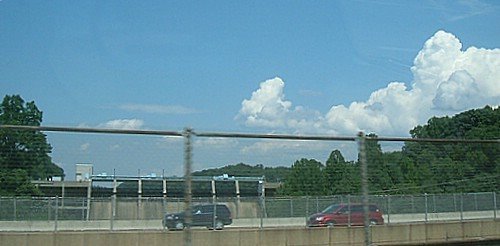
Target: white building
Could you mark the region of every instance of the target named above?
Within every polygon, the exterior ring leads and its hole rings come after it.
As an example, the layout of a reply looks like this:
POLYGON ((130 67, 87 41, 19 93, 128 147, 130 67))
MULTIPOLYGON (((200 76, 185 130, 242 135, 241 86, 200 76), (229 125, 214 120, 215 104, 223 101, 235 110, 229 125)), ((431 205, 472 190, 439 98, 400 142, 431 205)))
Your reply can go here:
POLYGON ((89 181, 93 173, 93 165, 91 164, 76 164, 76 175, 75 180, 78 181, 89 181))

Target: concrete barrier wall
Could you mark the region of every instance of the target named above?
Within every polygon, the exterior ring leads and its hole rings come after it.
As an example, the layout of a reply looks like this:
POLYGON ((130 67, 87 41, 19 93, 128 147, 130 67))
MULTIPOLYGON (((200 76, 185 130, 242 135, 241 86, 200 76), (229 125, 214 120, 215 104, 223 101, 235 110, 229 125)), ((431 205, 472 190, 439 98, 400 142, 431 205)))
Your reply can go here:
MULTIPOLYGON (((161 219, 165 211, 174 213, 184 210, 184 202, 180 201, 164 201, 160 199, 154 199, 150 200, 122 199, 118 198, 116 202, 115 209, 115 220, 140 220, 161 219)), ((400 214, 384 214, 385 223, 390 223, 413 222, 438 221, 469 219, 484 219, 495 218, 495 215, 500 214, 500 210, 486 210, 482 211, 446 212, 414 213, 400 214)), ((260 215, 260 207, 257 201, 241 201, 235 200, 230 202, 221 202, 228 206, 234 218, 258 218, 260 215)), ((89 220, 101 220, 110 219, 113 211, 112 200, 93 200, 90 205, 89 220)), ((295 213, 295 216, 303 216, 304 218, 312 212, 306 214, 295 213)), ((293 215, 289 214, 282 217, 293 217, 293 215)))
MULTIPOLYGON (((214 231, 199 229, 192 230, 192 245, 238 245, 242 246, 253 245, 285 246, 314 245, 364 245, 364 227, 310 228, 288 228, 255 229, 234 229, 219 231, 214 231)), ((184 241, 184 232, 152 231, 94 231, 34 232, 26 233, 16 232, 0 232, 0 246, 9 246, 13 245, 26 246, 84 246, 88 245, 99 246, 119 245, 124 246, 157 246, 182 245, 184 241)), ((493 239, 500 240, 500 221, 475 221, 440 223, 405 224, 376 226, 371 227, 372 241, 374 245, 390 245, 434 243, 489 240, 493 239)))
MULTIPOLYGON (((164 203, 159 199, 151 201, 145 201, 139 202, 136 200, 120 200, 116 202, 115 213, 115 219, 118 220, 145 219, 161 219, 165 211, 174 213, 184 210, 184 202, 168 202, 164 203)), ((257 202, 229 202, 225 203, 229 208, 234 218, 256 218, 259 214, 259 206, 257 202)), ((92 201, 90 208, 90 219, 95 220, 110 219, 112 212, 112 201, 92 201)))

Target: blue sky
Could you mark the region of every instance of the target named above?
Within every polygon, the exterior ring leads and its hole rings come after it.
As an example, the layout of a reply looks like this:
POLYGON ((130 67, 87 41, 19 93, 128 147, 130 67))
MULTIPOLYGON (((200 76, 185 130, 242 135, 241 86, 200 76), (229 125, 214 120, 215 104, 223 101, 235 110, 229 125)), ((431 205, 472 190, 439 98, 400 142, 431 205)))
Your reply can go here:
MULTIPOLYGON (((381 136, 408 136, 408 131, 417 124, 424 124, 429 117, 448 115, 486 105, 497 105, 500 100, 500 3, 495 1, 273 1, 23 1, 0 0, 0 91, 2 95, 19 94, 27 101, 34 101, 43 112, 43 125, 55 126, 181 130, 188 126, 200 131, 214 131, 310 134, 353 136, 358 131, 374 132, 381 136)), ((124 159, 107 152, 91 152, 90 146, 104 145, 103 141, 87 140, 80 136, 70 140, 62 134, 51 134, 49 139, 54 148, 53 159, 67 170, 76 162, 105 163, 104 157, 125 163, 131 158, 124 159)), ((210 147, 223 142, 223 154, 240 153, 227 159, 199 160, 198 169, 245 161, 254 164, 270 160, 242 156, 245 150, 255 151, 266 144, 237 142, 208 139, 210 147)), ((182 173, 180 168, 173 169, 159 160, 146 160, 142 157, 122 166, 123 173, 136 173, 138 168, 154 172, 168 168, 175 174, 182 173)), ((278 143, 283 159, 279 165, 292 165, 296 151, 278 143)), ((325 160, 331 150, 330 145, 318 153, 307 156, 325 160)), ((110 164, 101 164, 97 169, 111 170, 110 164)))

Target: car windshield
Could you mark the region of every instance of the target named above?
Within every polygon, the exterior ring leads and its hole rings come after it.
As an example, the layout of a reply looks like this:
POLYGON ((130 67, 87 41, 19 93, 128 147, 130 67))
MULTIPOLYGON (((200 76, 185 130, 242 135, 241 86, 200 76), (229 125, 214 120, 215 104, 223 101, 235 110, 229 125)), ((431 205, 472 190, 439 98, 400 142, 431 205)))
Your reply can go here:
POLYGON ((339 207, 339 205, 333 204, 335 205, 331 205, 327 207, 327 208, 322 211, 322 213, 332 213, 338 209, 339 207))

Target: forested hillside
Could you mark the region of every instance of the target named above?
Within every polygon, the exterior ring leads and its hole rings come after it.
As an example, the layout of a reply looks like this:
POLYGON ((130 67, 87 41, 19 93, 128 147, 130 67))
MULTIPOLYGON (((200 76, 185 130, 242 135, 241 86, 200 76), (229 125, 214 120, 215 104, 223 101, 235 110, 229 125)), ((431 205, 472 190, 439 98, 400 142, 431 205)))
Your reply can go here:
MULTIPOLYGON (((500 190, 500 145, 499 141, 493 143, 457 142, 406 142, 400 151, 388 152, 382 152, 380 144, 376 139, 376 135, 371 134, 367 136, 375 140, 367 141, 366 146, 369 180, 369 189, 372 194, 448 193, 453 192, 472 192, 495 191, 500 190)), ((334 150, 325 165, 313 160, 305 160, 297 161, 292 167, 291 174, 287 177, 282 194, 289 195, 311 195, 322 194, 327 195, 359 193, 360 182, 359 167, 358 162, 346 162, 339 150, 334 150), (324 179, 318 183, 316 179, 324 179)), ((424 126, 417 126, 410 131, 412 138, 455 139, 500 139, 500 109, 487 106, 482 109, 477 109, 464 112, 451 117, 431 118, 424 126)))
MULTIPOLYGON (((380 144, 375 134, 368 134, 370 140, 366 142, 367 161, 369 170, 369 188, 371 194, 406 194, 429 193, 470 192, 498 191, 500 187, 500 142, 492 143, 428 142, 405 142, 400 151, 383 152, 380 144)), ((360 194, 360 178, 358 161, 346 161, 342 154, 339 150, 333 150, 325 164, 313 159, 299 159, 289 167, 283 167, 271 168, 260 165, 253 166, 242 163, 223 167, 195 172, 193 175, 212 176, 227 174, 234 176, 265 176, 268 182, 285 181, 279 192, 282 195, 323 195, 360 194)), ((500 139, 500 109, 487 106, 484 108, 467 111, 451 117, 433 117, 424 125, 417 126, 409 132, 414 139, 471 139, 496 140, 500 139)))

